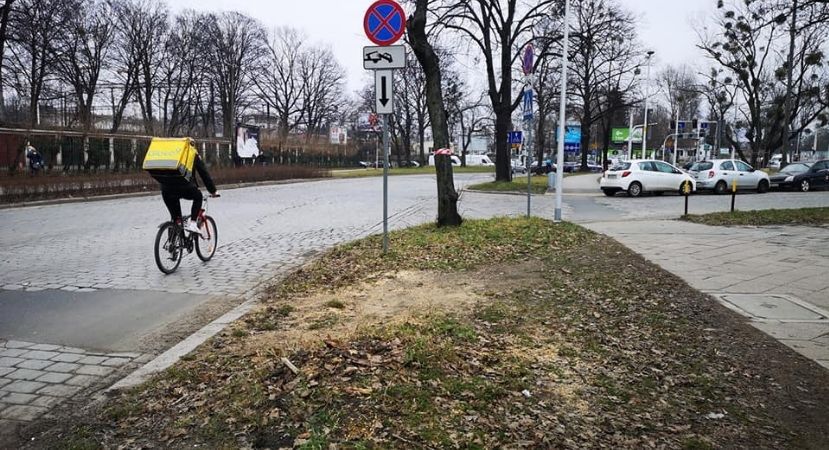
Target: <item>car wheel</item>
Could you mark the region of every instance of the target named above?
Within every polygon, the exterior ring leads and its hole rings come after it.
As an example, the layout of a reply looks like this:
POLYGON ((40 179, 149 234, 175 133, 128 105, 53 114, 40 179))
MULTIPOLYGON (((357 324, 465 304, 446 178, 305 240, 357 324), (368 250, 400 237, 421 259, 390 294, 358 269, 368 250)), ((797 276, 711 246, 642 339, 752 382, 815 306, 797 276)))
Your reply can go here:
POLYGON ((641 183, 634 181, 629 186, 627 192, 628 196, 633 197, 638 197, 642 194, 643 190, 641 183))
POLYGON ((762 194, 768 192, 770 186, 768 181, 766 180, 761 180, 758 185, 757 192, 762 194))
POLYGON ((811 186, 810 185, 809 180, 803 179, 800 184, 799 189, 802 192, 807 192, 809 191, 811 186))
POLYGON ((727 183, 725 181, 721 180, 715 185, 714 190, 715 193, 721 195, 726 193, 728 189, 727 183))

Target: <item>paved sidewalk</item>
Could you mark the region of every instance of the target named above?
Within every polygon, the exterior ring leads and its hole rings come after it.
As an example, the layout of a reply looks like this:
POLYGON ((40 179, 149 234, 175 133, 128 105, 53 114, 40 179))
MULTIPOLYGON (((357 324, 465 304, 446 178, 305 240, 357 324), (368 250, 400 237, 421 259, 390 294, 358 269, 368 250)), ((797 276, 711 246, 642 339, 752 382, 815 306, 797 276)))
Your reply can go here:
POLYGON ((0 339, 0 435, 19 424, 32 421, 48 413, 50 409, 87 388, 96 385, 133 361, 139 363, 146 360, 148 356, 135 353, 104 353, 64 346, 0 339))
POLYGON ((646 258, 680 277, 693 287, 714 297, 724 305, 748 318, 753 326, 776 338, 799 353, 829 369, 829 263, 829 229, 810 227, 714 227, 678 221, 641 220, 625 222, 600 222, 584 225, 592 230, 611 236, 646 258))

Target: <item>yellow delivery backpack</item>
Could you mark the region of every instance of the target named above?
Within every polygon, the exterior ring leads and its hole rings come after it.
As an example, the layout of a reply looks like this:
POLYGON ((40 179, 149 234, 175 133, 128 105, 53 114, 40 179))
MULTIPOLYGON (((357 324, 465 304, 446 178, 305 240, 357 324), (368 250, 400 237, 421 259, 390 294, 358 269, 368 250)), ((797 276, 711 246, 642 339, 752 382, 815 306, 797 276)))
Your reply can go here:
POLYGON ((193 175, 194 163, 197 153, 195 142, 190 138, 153 138, 145 157, 142 168, 148 172, 151 176, 161 183, 177 183, 184 180, 190 181, 193 175))

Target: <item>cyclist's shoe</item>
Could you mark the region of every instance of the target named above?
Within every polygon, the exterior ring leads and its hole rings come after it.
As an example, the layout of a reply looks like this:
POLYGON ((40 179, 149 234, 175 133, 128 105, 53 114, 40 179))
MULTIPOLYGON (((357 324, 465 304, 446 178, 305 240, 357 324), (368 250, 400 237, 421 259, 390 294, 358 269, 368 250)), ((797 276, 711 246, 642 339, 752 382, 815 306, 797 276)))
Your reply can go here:
POLYGON ((184 226, 184 230, 198 235, 203 237, 202 232, 197 225, 197 221, 192 220, 188 220, 184 226))
POLYGON ((200 235, 201 235, 201 230, 199 230, 199 227, 195 220, 188 220, 184 225, 184 231, 189 231, 190 233, 194 233, 200 235))

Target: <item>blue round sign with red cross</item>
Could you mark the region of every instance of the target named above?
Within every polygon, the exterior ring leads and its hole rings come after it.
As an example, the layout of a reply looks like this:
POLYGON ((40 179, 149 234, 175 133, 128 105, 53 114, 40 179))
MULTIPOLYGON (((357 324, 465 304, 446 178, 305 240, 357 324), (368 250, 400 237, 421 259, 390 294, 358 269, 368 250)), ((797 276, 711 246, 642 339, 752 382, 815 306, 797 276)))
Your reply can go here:
POLYGON ((405 32, 406 26, 406 16, 404 11, 400 5, 392 0, 378 0, 367 9, 364 19, 364 27, 367 37, 374 43, 379 46, 387 46, 392 44, 399 40, 405 32))

